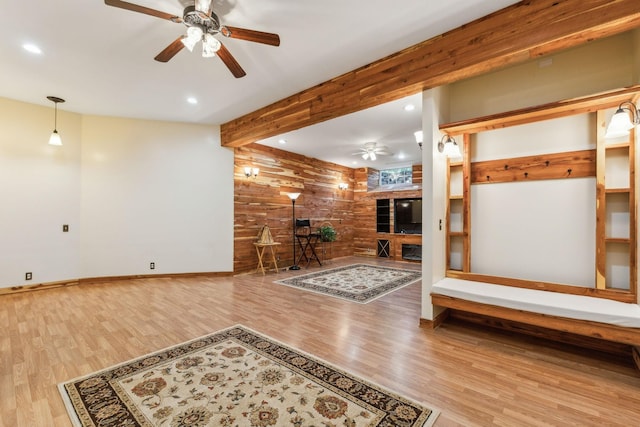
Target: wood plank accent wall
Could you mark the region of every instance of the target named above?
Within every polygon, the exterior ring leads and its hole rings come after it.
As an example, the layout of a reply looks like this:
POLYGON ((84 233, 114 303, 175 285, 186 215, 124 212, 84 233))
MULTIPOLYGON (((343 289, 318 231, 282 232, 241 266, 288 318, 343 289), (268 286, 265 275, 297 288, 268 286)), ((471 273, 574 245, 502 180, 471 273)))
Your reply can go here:
MULTIPOLYGON (((413 182, 420 189, 397 191, 372 191, 379 183, 379 171, 372 168, 359 168, 355 170, 355 183, 353 212, 354 216, 353 243, 355 255, 376 256, 377 252, 377 239, 383 239, 396 240, 395 236, 408 241, 404 243, 418 243, 422 236, 398 235, 391 233, 376 233, 376 200, 383 199, 422 197, 422 165, 413 165, 413 182)), ((391 255, 396 259, 401 259, 397 247, 401 248, 401 244, 392 241, 391 255)), ((393 209, 391 205, 391 223, 393 228, 393 209)))
POLYGON ((507 65, 514 64, 640 27, 640 2, 636 0, 525 0, 467 24, 313 87, 221 125, 221 141, 223 146, 235 147, 378 105, 429 89, 481 74, 507 65))
POLYGON ((286 193, 293 192, 301 193, 295 204, 296 218, 309 218, 313 227, 318 227, 324 222, 330 222, 337 232, 337 241, 331 244, 331 257, 353 255, 354 195, 354 169, 257 144, 234 148, 234 273, 256 270, 257 256, 253 243, 257 241, 258 234, 264 225, 268 225, 274 240, 282 244, 277 248, 280 268, 291 266, 293 257, 292 238, 292 203, 286 193), (256 178, 244 176, 244 167, 256 167, 261 170, 256 178), (338 189, 339 182, 345 182, 350 186, 346 191, 338 189))

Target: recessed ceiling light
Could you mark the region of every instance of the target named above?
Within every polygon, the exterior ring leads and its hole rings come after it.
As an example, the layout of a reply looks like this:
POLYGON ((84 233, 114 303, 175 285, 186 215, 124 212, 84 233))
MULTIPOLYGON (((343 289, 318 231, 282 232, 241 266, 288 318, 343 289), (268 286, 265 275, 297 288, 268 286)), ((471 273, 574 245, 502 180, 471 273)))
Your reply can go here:
POLYGON ((405 156, 403 153, 399 153, 398 156, 399 159, 402 160, 406 157, 405 156))
POLYGON ((278 143, 282 144, 286 144, 288 142, 284 139, 280 139, 279 138, 278 143))
POLYGON ((35 54, 42 54, 42 50, 37 46, 34 44, 28 43, 26 43, 22 45, 23 49, 24 49, 29 52, 35 54))
POLYGON ((415 106, 412 104, 408 104, 404 106, 404 110, 407 111, 411 111, 415 110, 415 106))
POLYGON ((357 165, 359 163, 356 161, 352 161, 353 166, 354 165, 357 165))
POLYGON ((188 99, 187 97, 187 102, 194 105, 198 103, 198 100, 194 97, 189 97, 188 99))

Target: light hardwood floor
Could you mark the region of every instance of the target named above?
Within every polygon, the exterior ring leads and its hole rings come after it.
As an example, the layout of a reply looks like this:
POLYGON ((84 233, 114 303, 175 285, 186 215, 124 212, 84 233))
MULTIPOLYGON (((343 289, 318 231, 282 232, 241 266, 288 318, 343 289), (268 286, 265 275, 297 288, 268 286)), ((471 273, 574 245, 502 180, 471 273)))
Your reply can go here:
MULTIPOLYGON (((364 305, 271 283, 277 278, 293 275, 288 272, 216 278, 193 277, 176 279, 162 278, 116 281, 0 296, 0 426, 71 426, 56 387, 58 383, 239 323, 442 411, 435 426, 569 426, 640 426, 640 376, 629 362, 561 344, 476 327, 459 322, 446 323, 435 331, 419 326, 421 286, 419 282, 364 305)), ((330 261, 326 268, 357 262, 389 264, 419 269, 417 264, 394 263, 377 259, 348 257, 330 261)))

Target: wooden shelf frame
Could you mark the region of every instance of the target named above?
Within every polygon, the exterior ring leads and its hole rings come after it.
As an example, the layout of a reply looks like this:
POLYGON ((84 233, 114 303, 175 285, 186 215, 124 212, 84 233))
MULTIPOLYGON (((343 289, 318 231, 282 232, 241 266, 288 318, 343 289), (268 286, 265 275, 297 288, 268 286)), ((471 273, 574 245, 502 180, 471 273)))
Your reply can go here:
MULTIPOLYGON (((637 219, 635 163, 636 151, 636 133, 633 129, 627 141, 607 144, 604 137, 606 110, 617 107, 621 102, 632 100, 637 103, 640 92, 640 84, 602 93, 474 119, 444 124, 439 127, 442 132, 462 136, 464 149, 462 162, 463 176, 463 232, 451 232, 450 225, 452 200, 459 200, 461 196, 450 194, 451 169, 459 167, 461 162, 447 162, 446 257, 447 276, 470 279, 474 274, 470 271, 471 261, 471 246, 470 185, 479 182, 473 179, 474 166, 470 162, 470 141, 473 134, 480 132, 579 114, 596 113, 596 150, 585 151, 582 157, 585 169, 580 176, 596 176, 596 258, 595 287, 585 290, 589 295, 627 302, 636 303, 638 294, 637 275, 637 219), (607 194, 629 194, 629 237, 606 237, 606 198, 607 194), (606 277, 607 244, 623 244, 629 246, 629 290, 612 286, 611 279, 606 277), (629 166, 629 186, 622 188, 605 188, 605 165, 607 153, 613 150, 628 150, 629 166), (462 270, 452 270, 451 265, 451 239, 463 239, 462 270)), ((512 286, 529 287, 557 292, 572 292, 571 286, 523 280, 507 279, 506 283, 512 286)), ((540 166, 535 158, 523 159, 519 168, 546 168, 556 157, 544 155, 544 164, 540 166)), ((564 153, 556 156, 563 163, 575 153, 564 153)), ((501 283, 505 278, 489 277, 484 279, 494 283, 501 283)), ((555 172, 547 177, 542 176, 537 179, 564 178, 555 172)), ((514 180, 502 171, 503 181, 514 180)), ((503 163, 514 158, 496 162, 503 163)), ((572 169, 570 177, 574 177, 572 169)), ((489 176, 497 176, 495 172, 489 176)))
POLYGON ((462 142, 463 150, 462 148, 463 161, 451 161, 447 159, 447 176, 446 183, 447 191, 446 198, 447 202, 446 211, 446 266, 447 270, 451 270, 452 239, 456 239, 462 238, 462 259, 461 272, 470 272, 471 260, 470 246, 471 248, 470 235, 471 220, 470 211, 470 186, 471 182, 470 155, 470 141, 471 135, 464 133, 462 142), (462 231, 451 231, 451 203, 462 201, 462 231), (451 170, 462 168, 462 194, 451 194, 451 170))

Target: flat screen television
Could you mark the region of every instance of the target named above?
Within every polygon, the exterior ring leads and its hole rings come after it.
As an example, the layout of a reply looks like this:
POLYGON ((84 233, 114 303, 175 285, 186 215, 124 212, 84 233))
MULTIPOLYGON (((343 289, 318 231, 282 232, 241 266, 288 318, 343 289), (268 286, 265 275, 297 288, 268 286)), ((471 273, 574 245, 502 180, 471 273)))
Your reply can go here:
POLYGON ((422 198, 404 198, 402 199, 394 199, 394 233, 415 234, 422 234, 422 198))

